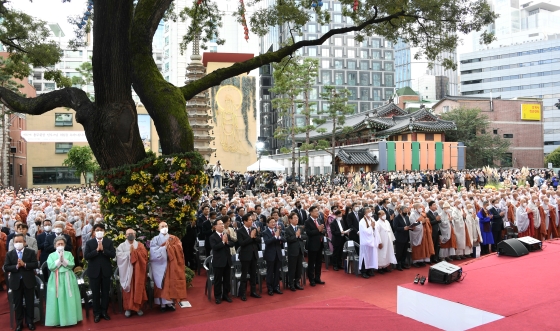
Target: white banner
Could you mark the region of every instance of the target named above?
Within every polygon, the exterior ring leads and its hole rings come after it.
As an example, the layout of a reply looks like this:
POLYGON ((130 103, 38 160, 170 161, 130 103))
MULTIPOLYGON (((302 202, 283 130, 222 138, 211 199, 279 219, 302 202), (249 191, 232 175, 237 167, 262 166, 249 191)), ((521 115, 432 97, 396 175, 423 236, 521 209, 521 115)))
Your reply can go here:
POLYGON ((28 142, 87 142, 86 136, 84 131, 21 131, 21 137, 28 142))

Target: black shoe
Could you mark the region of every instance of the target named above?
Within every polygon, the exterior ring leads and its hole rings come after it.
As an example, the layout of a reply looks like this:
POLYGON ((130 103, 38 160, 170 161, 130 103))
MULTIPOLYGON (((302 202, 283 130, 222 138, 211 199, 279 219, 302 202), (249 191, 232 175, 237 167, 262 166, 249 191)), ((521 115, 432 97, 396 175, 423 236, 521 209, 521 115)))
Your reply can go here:
POLYGON ((322 285, 326 283, 320 279, 316 279, 315 282, 317 284, 321 284, 322 285))
POLYGON ((23 329, 23 325, 21 324, 17 326, 15 330, 18 331, 22 331, 23 329))
POLYGON ((273 290, 268 290, 268 294, 269 296, 273 296, 274 293, 273 290))
POLYGON ((272 292, 279 294, 283 294, 283 292, 279 289, 281 288, 277 288, 272 292))
POLYGON ((402 267, 404 269, 410 269, 410 266, 406 265, 405 263, 402 267))
POLYGON ((420 279, 420 275, 418 274, 417 274, 414 280, 414 284, 418 284, 418 283, 420 279))
POLYGON ((221 304, 221 299, 215 299, 215 303, 217 304, 221 304))
POLYGON ((452 262, 452 259, 448 257, 446 257, 445 260, 447 262, 452 262))
POLYGON ((315 287, 316 285, 317 284, 313 281, 310 281, 310 286, 315 287))
POLYGON ((383 269, 378 269, 378 273, 380 274, 384 274, 385 272, 385 270, 383 269))
POLYGON ((34 329, 35 331, 35 327, 33 323, 28 323, 28 329, 33 331, 34 329))
POLYGON ((111 320, 111 319, 107 313, 103 313, 102 315, 101 313, 101 317, 106 320, 109 321, 107 320, 111 320))
POLYGON ((291 288, 290 286, 290 290, 294 292, 296 291, 296 289, 293 285, 291 288))
POLYGON ((228 296, 225 296, 221 299, 227 301, 228 303, 232 303, 232 299, 228 296))
POLYGON ((334 272, 335 271, 339 271, 339 268, 335 266, 336 267, 333 267, 334 272))
POLYGON ((412 265, 417 268, 423 267, 422 266, 422 265, 418 263, 413 263, 412 265))
POLYGON ((160 312, 166 312, 167 311, 166 306, 160 306, 160 312))
POLYGON ((251 292, 250 295, 252 297, 257 298, 261 298, 261 296, 255 292, 251 292))
POLYGON ((425 281, 426 281, 426 277, 424 276, 422 276, 420 280, 420 284, 423 285, 424 285, 425 281))
POLYGON ((166 305, 167 310, 171 311, 175 311, 176 309, 174 305, 175 304, 170 304, 172 305, 166 305))
POLYGON ((361 276, 366 279, 369 279, 371 277, 365 273, 362 273, 361 276))
POLYGON ((246 295, 243 295, 239 298, 243 301, 246 301, 247 300, 246 295))
POLYGON ((399 271, 403 271, 403 270, 402 266, 398 265, 396 269, 399 271))
POLYGON ((295 287, 297 290, 303 290, 305 289, 298 284, 296 284, 295 287))
POLYGON ((422 267, 426 266, 426 263, 424 262, 419 262, 420 266, 422 267))
POLYGON ((390 269, 387 267, 383 269, 386 271, 384 272, 388 273, 392 272, 392 269, 390 269))
POLYGON ((94 318, 94 323, 98 323, 100 321, 101 317, 100 315, 96 315, 94 318))

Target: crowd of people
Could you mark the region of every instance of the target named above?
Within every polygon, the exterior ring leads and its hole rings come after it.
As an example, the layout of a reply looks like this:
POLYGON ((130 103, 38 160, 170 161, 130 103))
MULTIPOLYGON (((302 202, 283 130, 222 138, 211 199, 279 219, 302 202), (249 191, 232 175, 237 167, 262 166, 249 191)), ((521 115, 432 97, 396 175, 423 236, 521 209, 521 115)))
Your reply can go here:
MULTIPOLYGON (((303 290, 301 279, 305 260, 310 286, 326 284, 321 278, 324 249, 332 251, 331 265, 335 271, 349 270, 343 247, 350 241, 359 258, 359 270, 363 278, 439 262, 474 258, 496 251, 498 243, 510 232, 543 240, 560 236, 560 191, 556 191, 558 175, 548 170, 504 169, 490 172, 481 170, 409 172, 375 172, 337 175, 333 180, 324 176, 311 176, 301 184, 287 181, 282 175, 266 177, 276 185, 274 190, 229 190, 225 184, 221 189, 208 187, 201 199, 196 221, 186 226, 186 234, 181 238, 169 233, 164 219, 159 225, 159 234, 145 246, 137 241, 134 229, 126 229, 126 241, 117 247, 105 235, 103 216, 98 203, 101 194, 94 188, 34 189, 17 192, 6 189, 0 191, 2 226, 0 230, 0 263, 4 266, 0 276, 0 290, 10 289, 13 294, 18 331, 22 329, 24 318, 29 329, 35 330, 32 305, 27 305, 24 313, 23 302, 33 302, 36 271, 49 269, 45 279, 47 289, 46 326, 71 326, 82 320, 81 299, 75 272, 84 267, 92 295, 94 322, 108 320, 109 290, 116 261, 126 317, 143 314, 142 307, 147 300, 146 277, 148 269, 154 282, 154 301, 162 312, 175 310, 175 305, 186 297, 185 264, 195 270, 199 264, 194 250, 200 244, 212 259, 215 303, 232 302, 231 276, 233 261, 241 262, 241 274, 238 295, 241 301, 262 296, 257 292, 257 263, 262 259, 266 265, 266 289, 269 296, 282 294, 280 278, 291 291, 303 290), (282 277, 282 263, 287 259, 288 276, 282 277)), ((228 177, 251 183, 256 174, 229 173, 228 177)))

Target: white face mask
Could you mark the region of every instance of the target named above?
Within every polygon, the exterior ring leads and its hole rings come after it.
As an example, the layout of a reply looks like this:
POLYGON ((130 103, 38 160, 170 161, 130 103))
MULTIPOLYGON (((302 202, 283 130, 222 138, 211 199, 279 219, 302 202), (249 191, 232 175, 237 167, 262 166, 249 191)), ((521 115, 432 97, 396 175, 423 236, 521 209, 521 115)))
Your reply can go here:
POLYGON ((64 246, 57 246, 56 249, 56 251, 60 253, 64 251, 64 246))
POLYGON ((472 210, 474 209, 470 208, 468 209, 469 213, 472 213, 474 211, 472 210))
POLYGON ((14 248, 17 250, 22 250, 23 248, 23 243, 14 243, 14 248))
POLYGON ((51 230, 51 226, 44 226, 44 230, 47 232, 50 232, 51 230))
POLYGON ((164 235, 168 234, 168 228, 162 228, 161 230, 160 228, 160 233, 164 235))
POLYGON ((371 212, 370 211, 367 215, 368 217, 372 217, 373 213, 371 212))
POLYGON ((523 207, 527 207, 527 203, 523 203, 523 207))
POLYGON ((97 231, 96 230, 95 235, 97 239, 102 239, 104 235, 104 231, 97 231))
POLYGON ((381 218, 381 219, 386 220, 386 215, 382 215, 381 218))
POLYGON ((60 228, 56 228, 53 230, 55 234, 61 234, 62 233, 62 229, 60 228))
POLYGON ((355 207, 354 210, 356 212, 358 212, 360 208, 359 207, 355 207))

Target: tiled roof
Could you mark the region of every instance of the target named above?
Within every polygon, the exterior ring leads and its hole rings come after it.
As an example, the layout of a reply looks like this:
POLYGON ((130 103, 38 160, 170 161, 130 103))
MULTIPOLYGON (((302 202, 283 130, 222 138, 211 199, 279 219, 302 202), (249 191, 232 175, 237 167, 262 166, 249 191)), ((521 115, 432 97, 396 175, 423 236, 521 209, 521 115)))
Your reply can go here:
POLYGON ((395 94, 396 93, 399 96, 406 96, 404 95, 411 96, 417 96, 418 94, 411 88, 407 86, 396 90, 395 94))
POLYGON ((377 158, 369 153, 367 149, 340 149, 336 155, 343 163, 348 164, 378 164, 379 162, 377 158))

